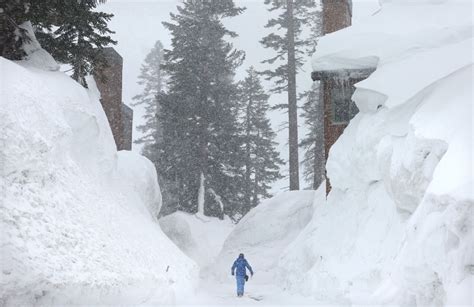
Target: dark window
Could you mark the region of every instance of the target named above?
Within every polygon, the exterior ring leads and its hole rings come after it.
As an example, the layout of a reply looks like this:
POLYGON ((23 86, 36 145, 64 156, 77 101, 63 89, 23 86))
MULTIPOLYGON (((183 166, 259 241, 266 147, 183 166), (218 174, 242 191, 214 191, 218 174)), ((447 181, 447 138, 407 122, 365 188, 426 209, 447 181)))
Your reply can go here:
POLYGON ((359 111, 356 105, 351 99, 351 97, 355 91, 354 82, 347 80, 341 81, 332 82, 331 87, 330 95, 332 111, 332 117, 333 123, 347 124, 359 111))

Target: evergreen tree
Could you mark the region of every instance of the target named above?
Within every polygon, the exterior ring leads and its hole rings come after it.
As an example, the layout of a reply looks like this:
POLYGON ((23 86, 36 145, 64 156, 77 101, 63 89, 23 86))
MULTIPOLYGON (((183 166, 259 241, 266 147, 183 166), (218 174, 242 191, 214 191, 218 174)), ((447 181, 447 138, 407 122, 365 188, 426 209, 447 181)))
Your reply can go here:
POLYGON ((323 102, 320 96, 319 82, 314 82, 311 90, 304 94, 307 99, 303 107, 304 112, 303 115, 306 124, 309 129, 305 137, 300 144, 305 150, 305 154, 303 162, 304 168, 304 173, 305 177, 311 184, 310 188, 316 190, 325 179, 325 157, 324 134, 324 107, 323 102))
MULTIPOLYGON (((144 134, 134 142, 137 144, 143 144, 142 154, 152 161, 158 173, 159 183, 163 182, 159 166, 160 160, 160 154, 162 153, 163 135, 163 128, 159 119, 161 108, 159 98, 166 90, 165 86, 167 80, 166 73, 160 68, 164 63, 164 50, 161 42, 157 41, 146 57, 142 65, 138 83, 143 86, 143 92, 133 97, 134 102, 133 105, 136 106, 140 105, 144 107, 145 114, 143 115, 144 123, 136 128, 144 134)), ((169 204, 174 196, 166 190, 166 186, 162 184, 161 189, 163 202, 169 204)), ((159 213, 164 215, 169 214, 177 209, 164 206, 159 213)))
POLYGON ((159 118, 163 125, 163 151, 160 155, 159 169, 164 179, 165 188, 176 197, 173 203, 163 205, 190 212, 200 212, 209 215, 222 217, 224 213, 232 215, 241 200, 242 174, 243 164, 235 103, 237 87, 233 80, 236 68, 242 63, 243 52, 235 50, 225 37, 235 37, 237 33, 227 30, 221 21, 225 18, 232 17, 241 13, 244 9, 236 7, 232 0, 185 0, 178 8, 178 14, 171 14, 171 22, 164 22, 165 27, 170 30, 172 37, 172 50, 165 50, 165 62, 163 68, 169 76, 168 92, 159 96, 162 111, 159 118))
POLYGON ((117 43, 108 35, 114 32, 109 30, 107 23, 114 15, 95 11, 97 5, 106 0, 69 0, 65 1, 51 0, 34 1, 30 0, 12 0, 0 5, 1 26, 0 45, 1 56, 14 60, 22 60, 26 55, 22 48, 23 44, 29 40, 21 26, 25 21, 30 21, 34 27, 36 36, 42 47, 46 50, 58 61, 73 66, 73 78, 86 87, 85 76, 101 68, 106 62, 102 54, 102 50, 105 46, 117 43))
POLYGON ((243 146, 245 151, 245 183, 243 207, 241 213, 244 215, 252 208, 258 205, 261 199, 270 197, 269 191, 270 187, 269 184, 282 177, 279 171, 279 166, 284 162, 279 158, 279 154, 275 148, 276 142, 273 141, 277 134, 272 130, 267 114, 270 107, 268 101, 269 95, 265 93, 257 73, 252 66, 248 71, 248 76, 240 84, 241 123, 244 134, 243 138, 244 142, 243 146))
POLYGON ((145 122, 136 128, 143 133, 142 137, 135 141, 136 144, 143 144, 142 153, 156 165, 158 162, 158 146, 162 141, 162 129, 158 119, 158 115, 160 111, 160 106, 158 98, 160 94, 165 90, 164 86, 166 81, 166 78, 161 68, 163 61, 163 46, 161 42, 157 41, 154 46, 146 57, 142 65, 138 83, 143 86, 143 92, 133 97, 134 102, 133 106, 143 105, 145 112, 143 118, 145 122))
POLYGON ((275 50, 277 55, 263 62, 274 65, 277 60, 282 61, 286 60, 285 63, 278 65, 276 68, 262 72, 266 76, 267 80, 275 80, 275 86, 272 90, 277 93, 288 92, 288 103, 277 106, 288 110, 289 138, 289 162, 290 190, 299 190, 298 131, 297 97, 296 80, 296 74, 303 64, 303 57, 311 50, 312 40, 303 38, 302 33, 305 25, 311 25, 312 23, 310 11, 315 10, 316 4, 314 0, 265 0, 265 4, 270 5, 269 11, 281 11, 277 18, 271 18, 265 27, 270 28, 283 29, 282 35, 275 32, 263 38, 261 42, 265 48, 271 48, 275 50))
MULTIPOLYGON (((305 125, 309 128, 307 134, 299 145, 304 148, 305 152, 303 163, 305 179, 310 182, 310 188, 316 190, 325 179, 325 162, 324 117, 324 105, 320 90, 320 82, 314 82, 310 90, 302 94, 300 99, 307 98, 303 108, 303 113, 302 115, 305 119, 305 125)), ((322 24, 323 18, 321 9, 315 12, 311 12, 312 20, 309 39, 312 47, 310 53, 315 52, 318 40, 322 33, 322 24)))
POLYGON ((29 42, 30 38, 26 30, 22 25, 30 20, 34 26, 40 23, 46 26, 52 26, 56 15, 56 11, 55 0, 34 1, 30 0, 0 0, 0 56, 4 57, 11 60, 21 60, 25 58, 26 54, 23 49, 23 45, 29 42))
POLYGON ((83 86, 88 87, 85 78, 88 74, 95 74, 103 78, 105 77, 100 74, 102 68, 107 65, 102 52, 103 48, 117 43, 109 36, 114 32, 109 29, 107 23, 114 15, 94 10, 98 4, 99 0, 70 0, 63 4, 56 5, 56 18, 54 26, 58 26, 53 31, 51 25, 44 25, 39 22, 36 26, 36 35, 43 48, 47 50, 57 61, 71 65, 73 70, 72 78, 79 82, 83 86))

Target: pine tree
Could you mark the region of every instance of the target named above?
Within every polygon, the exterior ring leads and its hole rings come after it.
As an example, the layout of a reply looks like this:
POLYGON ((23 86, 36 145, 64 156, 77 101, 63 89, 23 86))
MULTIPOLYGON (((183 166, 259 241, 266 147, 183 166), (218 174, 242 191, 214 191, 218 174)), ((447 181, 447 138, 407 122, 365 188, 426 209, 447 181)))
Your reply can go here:
POLYGON ((65 1, 49 0, 36 1, 28 0, 11 0, 1 4, 0 9, 1 25, 0 34, 0 55, 13 60, 22 60, 26 55, 22 48, 24 43, 28 42, 28 38, 21 26, 24 22, 30 21, 35 29, 35 34, 42 47, 46 50, 58 61, 73 66, 73 78, 86 87, 85 75, 92 73, 96 70, 100 73, 100 68, 107 64, 102 54, 102 50, 105 46, 117 43, 108 35, 113 33, 108 27, 107 23, 114 15, 95 11, 98 4, 106 0, 69 0, 65 1))
POLYGON ((305 137, 300 144, 305 150, 305 154, 303 162, 305 178, 311 183, 311 188, 316 190, 325 179, 325 158, 324 135, 324 107, 323 102, 320 96, 319 83, 315 82, 312 87, 312 89, 305 94, 307 99, 303 107, 304 112, 303 115, 306 124, 309 129, 305 137))
MULTIPOLYGON (((144 107, 145 114, 143 115, 144 123, 136 128, 144 134, 134 142, 137 144, 144 144, 141 153, 153 162, 157 171, 160 184, 163 182, 159 166, 160 160, 160 154, 162 153, 163 135, 163 128, 159 119, 161 111, 161 106, 159 98, 166 90, 165 86, 167 79, 166 73, 160 68, 164 63, 164 50, 161 42, 157 41, 146 57, 140 72, 138 84, 144 87, 142 93, 133 97, 134 102, 133 106, 140 105, 144 107)), ((162 185, 161 190, 164 204, 172 202, 174 195, 166 190, 166 186, 162 185)), ((165 215, 171 213, 177 208, 163 207, 159 214, 165 215)))
MULTIPOLYGON (((300 95, 300 99, 307 98, 303 108, 303 113, 302 115, 305 119, 305 125, 309 128, 305 138, 301 141, 300 146, 304 148, 305 152, 303 162, 305 179, 310 182, 310 188, 316 190, 325 179, 325 163, 324 124, 324 106, 320 90, 320 82, 314 82, 310 90, 300 95)), ((313 54, 316 50, 318 40, 322 33, 323 19, 322 12, 320 9, 311 13, 311 23, 309 40, 312 47, 309 52, 313 54)))
POLYGON ((160 94, 165 91, 164 87, 166 80, 165 75, 161 68, 163 61, 163 44, 158 40, 146 57, 140 72, 138 84, 143 86, 143 92, 133 97, 134 102, 132 106, 144 106, 145 113, 143 117, 145 123, 136 128, 143 133, 142 137, 135 141, 136 144, 143 144, 142 153, 156 165, 158 162, 158 150, 157 148, 162 141, 162 129, 158 119, 158 115, 160 111, 160 106, 158 98, 160 94))
POLYGON ((279 166, 284 163, 279 157, 279 153, 276 151, 274 139, 277 135, 272 129, 267 114, 270 107, 268 101, 269 95, 265 93, 257 73, 252 66, 248 71, 248 76, 240 84, 240 88, 241 122, 242 127, 245 153, 245 186, 243 207, 241 211, 243 216, 252 208, 258 205, 261 199, 270 197, 269 191, 271 183, 278 179, 282 178, 279 171, 279 166))
POLYGON ((42 24, 48 27, 52 27, 56 14, 55 0, 34 1, 30 0, 0 0, 0 56, 4 57, 11 60, 21 60, 25 58, 26 54, 23 49, 23 45, 32 39, 28 36, 27 32, 22 25, 29 21, 34 25, 42 24))
POLYGON ((225 41, 226 37, 235 37, 237 33, 227 30, 221 21, 225 18, 232 17, 241 13, 244 9, 236 7, 232 0, 185 0, 178 8, 178 14, 171 14, 171 22, 165 22, 164 26, 171 31, 172 39, 172 50, 165 50, 165 62, 163 68, 169 76, 168 92, 159 96, 162 111, 159 118, 163 125, 163 149, 159 165, 164 181, 165 188, 176 196, 175 202, 163 205, 190 212, 200 212, 209 215, 222 217, 224 213, 232 215, 241 198, 242 160, 235 102, 238 87, 233 80, 236 68, 242 63, 243 53, 234 49, 231 43, 225 41))
POLYGON ((269 11, 281 11, 277 18, 271 18, 265 27, 270 28, 284 29, 284 33, 280 34, 274 32, 263 38, 261 42, 265 48, 272 48, 278 53, 273 57, 263 62, 274 65, 276 61, 281 61, 285 60, 287 61, 273 69, 262 72, 266 77, 267 80, 275 80, 275 86, 272 91, 277 93, 288 92, 288 103, 277 106, 288 110, 289 140, 289 162, 290 190, 299 190, 298 131, 297 97, 296 80, 297 71, 303 66, 303 56, 307 54, 311 49, 312 39, 302 39, 302 34, 305 24, 311 25, 310 11, 316 8, 315 0, 265 0, 265 4, 271 5, 269 11))
POLYGON ((109 45, 114 45, 117 43, 109 35, 115 33, 109 29, 107 23, 114 15, 95 10, 99 2, 106 2, 95 0, 70 0, 63 4, 59 4, 55 7, 56 15, 56 19, 54 25, 58 27, 52 31, 51 25, 44 25, 39 22, 36 26, 36 34, 41 45, 58 61, 72 66, 73 73, 72 78, 79 82, 82 86, 88 87, 85 78, 88 74, 95 74, 103 78, 106 77, 101 75, 101 69, 107 64, 102 52, 103 48, 109 45))

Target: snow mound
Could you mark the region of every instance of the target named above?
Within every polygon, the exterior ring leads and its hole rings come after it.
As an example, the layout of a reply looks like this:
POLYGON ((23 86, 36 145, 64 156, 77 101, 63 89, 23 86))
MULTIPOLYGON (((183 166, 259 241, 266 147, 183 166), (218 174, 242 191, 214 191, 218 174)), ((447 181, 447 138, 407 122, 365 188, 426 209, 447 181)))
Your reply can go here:
POLYGON ((404 1, 384 1, 380 11, 365 21, 322 38, 314 58, 314 70, 353 69, 368 62, 359 59, 378 59, 370 64, 377 69, 369 78, 359 83, 353 98, 361 111, 350 123, 331 150, 327 164, 327 171, 333 187, 325 207, 318 207, 312 221, 280 259, 281 282, 294 291, 340 303, 420 305, 472 305, 474 278, 472 271, 474 262, 473 215, 474 202, 472 170, 473 145, 472 126, 472 81, 473 71, 472 46, 472 2, 466 0, 442 1, 436 0, 404 1))
POLYGON ((0 189, 1 197, 0 216, 1 250, 0 305, 38 305, 171 303, 183 292, 191 291, 198 268, 160 230, 156 217, 162 203, 154 169, 148 160, 129 152, 116 152, 114 140, 94 86, 88 91, 62 73, 23 67, 0 57, 2 85, 0 89, 0 189))
POLYGON ((256 273, 257 280, 267 280, 273 276, 278 259, 278 257, 283 251, 307 224, 311 218, 313 210, 313 201, 314 191, 296 191, 292 192, 285 192, 263 202, 246 214, 229 235, 225 242, 216 262, 206 271, 221 280, 230 274, 230 269, 234 261, 240 253, 244 253, 246 257, 256 273))
POLYGON ((202 268, 210 264, 214 263, 216 257, 221 250, 225 240, 234 227, 234 223, 227 217, 223 220, 179 211, 159 219, 160 226, 163 231, 181 250, 198 264, 202 268))
POLYGON ((137 192, 130 196, 136 197, 136 201, 132 203, 141 203, 145 204, 149 214, 153 217, 158 217, 161 207, 161 193, 158 184, 158 180, 155 168, 152 162, 145 157, 130 151, 118 151, 118 168, 119 176, 124 179, 127 185, 132 187, 137 192))

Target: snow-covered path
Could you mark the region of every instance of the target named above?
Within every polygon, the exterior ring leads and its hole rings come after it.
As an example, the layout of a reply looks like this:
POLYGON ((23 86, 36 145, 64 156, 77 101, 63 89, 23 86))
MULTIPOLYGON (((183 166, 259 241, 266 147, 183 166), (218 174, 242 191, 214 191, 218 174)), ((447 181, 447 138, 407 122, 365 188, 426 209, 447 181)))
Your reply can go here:
POLYGON ((252 305, 269 306, 280 306, 278 305, 290 306, 294 305, 301 306, 330 305, 326 302, 315 301, 310 298, 292 294, 286 291, 282 291, 280 288, 268 281, 262 281, 258 280, 257 276, 247 282, 245 288, 245 296, 240 298, 236 296, 235 289, 235 279, 230 275, 224 282, 220 282, 209 279, 201 279, 199 285, 196 290, 194 297, 180 298, 177 301, 178 305, 198 305, 207 306, 211 305, 242 306, 252 305))
MULTIPOLYGON (((290 244, 309 221, 312 215, 313 202, 315 198, 315 191, 284 192, 275 197, 266 201, 258 206, 258 210, 248 214, 239 224, 235 225, 229 219, 223 220, 208 217, 204 218, 182 212, 178 212, 160 219, 160 227, 183 252, 196 262, 201 269, 195 290, 192 295, 176 297, 177 305, 262 305, 271 306, 286 305, 322 305, 313 299, 292 294, 289 290, 285 291, 280 279, 275 277, 279 274, 277 262, 284 249, 290 244), (245 288, 245 296, 241 298, 236 296, 236 278, 229 273, 233 262, 240 253, 244 253, 255 272, 255 276, 247 282, 245 288), (263 218, 270 222, 264 224, 263 218)), ((325 197, 322 189, 320 197, 325 197)))

